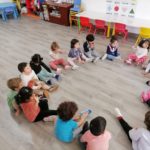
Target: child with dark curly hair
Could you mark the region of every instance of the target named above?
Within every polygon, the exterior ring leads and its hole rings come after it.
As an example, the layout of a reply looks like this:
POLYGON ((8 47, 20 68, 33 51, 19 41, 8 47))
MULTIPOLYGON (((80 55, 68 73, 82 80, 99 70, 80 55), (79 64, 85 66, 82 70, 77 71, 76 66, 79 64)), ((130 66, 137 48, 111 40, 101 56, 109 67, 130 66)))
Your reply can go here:
POLYGON ((72 142, 74 138, 73 134, 74 134, 75 129, 76 129, 81 126, 82 126, 86 119, 88 115, 88 114, 92 111, 88 110, 80 114, 80 117, 75 116, 78 109, 77 104, 73 102, 69 101, 67 101, 62 103, 61 103, 58 108, 57 110, 58 114, 58 117, 56 121, 55 130, 55 134, 57 139, 63 142, 72 142))

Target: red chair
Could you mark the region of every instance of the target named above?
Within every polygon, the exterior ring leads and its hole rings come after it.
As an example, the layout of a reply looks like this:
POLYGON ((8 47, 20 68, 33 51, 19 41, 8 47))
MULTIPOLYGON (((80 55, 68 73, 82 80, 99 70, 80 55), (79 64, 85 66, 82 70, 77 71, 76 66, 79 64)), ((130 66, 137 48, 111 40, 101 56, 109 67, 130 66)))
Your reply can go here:
POLYGON ((80 27, 79 33, 85 28, 89 28, 88 33, 90 33, 92 28, 92 24, 90 23, 90 19, 86 17, 80 17, 80 21, 81 29, 80 27))
POLYGON ((114 25, 115 29, 114 33, 115 31, 115 35, 118 34, 124 34, 124 39, 127 39, 128 34, 128 30, 126 29, 126 25, 124 24, 119 23, 115 23, 114 25))
POLYGON ((106 36, 107 30, 107 26, 105 26, 105 21, 101 20, 95 20, 95 27, 94 34, 96 34, 96 31, 99 29, 103 29, 104 31, 104 36, 106 36))

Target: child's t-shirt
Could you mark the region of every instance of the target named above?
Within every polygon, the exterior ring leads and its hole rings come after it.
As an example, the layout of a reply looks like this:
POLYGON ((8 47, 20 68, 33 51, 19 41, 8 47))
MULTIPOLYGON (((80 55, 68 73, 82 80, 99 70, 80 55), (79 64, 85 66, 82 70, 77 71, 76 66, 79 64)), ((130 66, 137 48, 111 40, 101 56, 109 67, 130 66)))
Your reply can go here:
POLYGON ((11 111, 15 110, 14 109, 13 106, 13 102, 15 99, 16 94, 17 96, 17 92, 12 90, 8 93, 7 97, 7 101, 8 105, 9 106, 11 111))
POLYGON ((109 148, 109 141, 111 138, 111 134, 107 131, 106 131, 102 134, 98 136, 94 136, 88 129, 87 133, 86 131, 85 134, 84 133, 80 140, 82 141, 80 142, 86 142, 87 144, 86 150, 108 150, 109 148))
POLYGON ((23 83, 24 86, 28 86, 29 81, 36 79, 38 80, 38 78, 34 71, 32 69, 32 72, 28 75, 26 75, 22 73, 21 75, 21 79, 23 83))
POLYGON ((60 57, 59 53, 55 53, 53 51, 50 50, 49 52, 50 57, 51 58, 50 61, 53 61, 59 59, 60 57), (52 56, 54 56, 52 57, 52 56), (53 57, 55 57, 53 58, 53 57), (55 59, 54 59, 55 58, 55 59))
POLYGON ((139 128, 137 129, 133 129, 129 131, 130 138, 132 139, 132 144, 133 150, 150 150, 150 131, 146 130, 148 129, 143 128, 139 128))
POLYGON ((78 126, 77 122, 73 120, 72 119, 68 121, 64 121, 62 120, 58 117, 56 122, 55 129, 55 134, 57 138, 58 139, 63 142, 72 142, 73 140, 73 132, 78 126))
POLYGON ((81 49, 77 49, 73 48, 69 51, 68 57, 72 58, 76 58, 81 57, 82 53, 80 50, 81 49))
POLYGON ((135 53, 138 58, 143 58, 141 57, 147 56, 148 52, 149 51, 145 48, 142 48, 138 46, 137 45, 137 49, 136 53, 135 53))
POLYGON ((28 121, 33 122, 36 118, 40 111, 40 108, 37 101, 35 100, 34 100, 24 103, 21 104, 21 107, 23 111, 25 116, 28 120, 28 121))

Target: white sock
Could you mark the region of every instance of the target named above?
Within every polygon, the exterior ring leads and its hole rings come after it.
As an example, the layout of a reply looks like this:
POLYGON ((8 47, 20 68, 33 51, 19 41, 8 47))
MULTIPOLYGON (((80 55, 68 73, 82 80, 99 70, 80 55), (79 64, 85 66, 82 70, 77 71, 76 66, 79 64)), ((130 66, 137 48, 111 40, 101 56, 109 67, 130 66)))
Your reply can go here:
POLYGON ((122 117, 122 115, 119 108, 115 108, 116 116, 118 117, 122 117))

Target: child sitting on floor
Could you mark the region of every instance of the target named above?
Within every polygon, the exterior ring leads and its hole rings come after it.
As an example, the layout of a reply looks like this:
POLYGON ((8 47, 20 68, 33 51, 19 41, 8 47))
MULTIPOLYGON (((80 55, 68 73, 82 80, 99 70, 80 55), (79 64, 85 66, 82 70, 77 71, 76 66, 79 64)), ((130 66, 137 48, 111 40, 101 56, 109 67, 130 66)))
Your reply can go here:
POLYGON ((31 58, 30 65, 31 67, 34 71, 40 80, 45 82, 46 84, 51 85, 56 84, 59 79, 60 79, 60 75, 56 74, 53 72, 52 71, 42 60, 44 59, 38 54, 34 54, 31 58))
POLYGON ((91 59, 93 63, 94 62, 97 62, 100 58, 100 56, 95 49, 95 43, 94 42, 95 38, 93 34, 88 34, 86 37, 86 42, 84 42, 83 47, 85 56, 91 59))
POLYGON ((83 131, 81 133, 83 134, 80 139, 80 145, 82 150, 108 150, 109 148, 109 141, 111 138, 111 136, 110 132, 106 131, 106 122, 105 118, 104 118, 100 116, 99 116, 97 117, 92 120, 91 121, 89 127, 88 126, 88 122, 86 122, 85 126, 84 124, 83 131))
POLYGON ((39 80, 37 76, 34 71, 33 71, 28 63, 24 62, 20 63, 18 65, 18 70, 21 72, 21 76, 20 76, 22 80, 23 84, 23 86, 28 86, 35 90, 38 95, 39 90, 38 92, 38 90, 42 89, 43 90, 47 90, 52 91, 58 88, 58 85, 54 86, 50 86, 39 80), (31 87, 30 85, 31 83, 31 87))
POLYGON ((129 125, 124 119, 119 109, 117 108, 115 108, 116 114, 117 114, 117 118, 124 131, 128 137, 129 140, 132 144, 133 150, 150 150, 150 139, 149 141, 150 137, 150 111, 149 111, 145 114, 145 118, 144 122, 146 126, 146 128, 134 128, 129 125))
POLYGON ((48 103, 47 99, 45 98, 40 98, 34 94, 32 89, 28 87, 22 87, 16 96, 15 99, 17 103, 21 107, 26 118, 29 122, 35 122, 43 120, 46 118, 46 120, 48 116, 57 115, 57 110, 49 110, 48 103))
POLYGON ((150 41, 147 39, 142 39, 137 47, 135 47, 136 52, 134 53, 129 54, 127 60, 126 58, 125 63, 130 64, 132 64, 133 61, 134 63, 135 61, 136 65, 141 65, 146 61, 148 53, 150 46, 150 41))
POLYGON ((60 104, 57 110, 58 112, 58 117, 56 121, 55 130, 55 132, 56 138, 63 142, 72 142, 74 138, 74 133, 75 129, 76 129, 82 125, 83 125, 84 122, 88 115, 91 111, 90 110, 83 112, 80 116, 79 118, 79 116, 75 116, 76 112, 77 112, 78 108, 76 104, 77 103, 66 101, 68 102, 64 102, 60 104))
POLYGON ((68 63, 67 61, 66 61, 62 58, 60 58, 59 54, 62 54, 63 52, 60 48, 57 42, 52 42, 51 46, 51 50, 50 50, 49 54, 51 58, 50 64, 49 62, 51 68, 55 70, 57 70, 55 71, 59 73, 63 70, 60 68, 58 68, 58 64, 59 65, 63 66, 65 70, 70 69, 71 68, 68 63))
POLYGON ((7 100, 9 108, 10 106, 10 111, 13 112, 15 112, 16 117, 18 114, 19 116, 20 110, 20 109, 18 105, 16 104, 15 97, 20 89, 23 87, 23 84, 21 79, 16 77, 17 78, 12 78, 7 81, 7 85, 10 90, 9 94, 7 96, 7 100))
POLYGON ((110 41, 110 43, 107 47, 106 53, 102 58, 102 60, 107 59, 111 61, 115 60, 116 59, 121 59, 120 54, 118 52, 119 45, 118 44, 118 39, 114 36, 113 35, 110 41))
POLYGON ((75 39, 72 39, 71 42, 71 50, 69 52, 68 57, 68 61, 69 63, 72 67, 72 69, 77 69, 79 66, 75 64, 76 61, 80 63, 88 62, 91 60, 89 59, 82 53, 80 49, 80 45, 79 40, 75 39))

